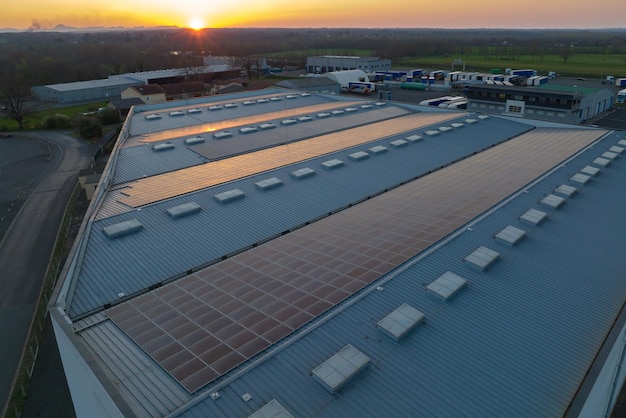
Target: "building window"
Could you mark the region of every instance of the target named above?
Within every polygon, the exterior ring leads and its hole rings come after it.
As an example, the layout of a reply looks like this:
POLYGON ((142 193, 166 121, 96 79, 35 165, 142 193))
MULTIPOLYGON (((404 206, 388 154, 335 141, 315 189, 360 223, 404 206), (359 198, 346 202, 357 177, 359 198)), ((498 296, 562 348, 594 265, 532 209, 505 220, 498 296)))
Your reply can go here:
POLYGON ((550 104, 555 104, 557 103, 557 99, 555 98, 550 98, 549 101, 550 104))
POLYGON ((530 109, 530 108, 525 111, 529 114, 533 114, 535 113, 534 109, 530 109))
POLYGON ((546 103, 546 98, 544 97, 539 97, 538 99, 539 103, 546 103))
POLYGON ((529 102, 536 102, 536 97, 532 96, 531 95, 528 99, 529 102))
POLYGON ((500 93, 498 96, 498 98, 502 99, 506 99, 506 94, 504 93, 500 93))
POLYGON ((508 108, 508 112, 515 113, 522 113, 522 107, 520 106, 510 105, 508 108))
POLYGON ((539 115, 543 115, 545 112, 542 110, 537 110, 536 114, 537 113, 539 115))
POLYGON ((523 96, 521 95, 513 95, 513 99, 516 100, 521 100, 519 101, 523 100, 523 96))
POLYGON ((546 112, 547 116, 555 116, 555 112, 553 111, 548 111, 546 112))
POLYGON ((568 101, 567 99, 560 99, 560 104, 565 105, 567 105, 568 101))
POLYGON ((564 118, 565 116, 565 112, 557 112, 557 117, 564 118))

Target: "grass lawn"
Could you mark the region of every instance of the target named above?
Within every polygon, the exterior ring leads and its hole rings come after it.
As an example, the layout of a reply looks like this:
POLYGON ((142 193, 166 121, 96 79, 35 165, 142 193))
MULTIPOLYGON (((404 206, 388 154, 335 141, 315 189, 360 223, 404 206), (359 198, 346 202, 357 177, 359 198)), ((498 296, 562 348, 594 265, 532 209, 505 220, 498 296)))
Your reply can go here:
MULTIPOLYGON (((26 129, 40 129, 43 120, 47 115, 63 114, 72 119, 85 113, 95 112, 98 108, 106 106, 106 102, 98 102, 96 103, 92 103, 66 107, 43 109, 34 113, 26 118, 25 119, 25 123, 26 129)), ((0 119, 0 131, 13 131, 18 130, 18 126, 17 122, 9 118, 2 116, 0 119)))
MULTIPOLYGON (((547 75, 549 71, 554 71, 562 76, 596 78, 600 79, 607 75, 613 75, 617 78, 626 77, 626 54, 572 54, 565 63, 561 55, 550 55, 538 56, 522 55, 509 60, 492 58, 477 54, 458 57, 454 56, 443 57, 439 56, 412 58, 407 58, 393 65, 405 67, 451 70, 453 59, 459 58, 465 61, 465 71, 474 71, 487 72, 494 67, 503 70, 507 68, 520 69, 530 68, 537 70, 539 75, 547 75)), ((460 66, 456 65, 454 70, 463 70, 460 66)))

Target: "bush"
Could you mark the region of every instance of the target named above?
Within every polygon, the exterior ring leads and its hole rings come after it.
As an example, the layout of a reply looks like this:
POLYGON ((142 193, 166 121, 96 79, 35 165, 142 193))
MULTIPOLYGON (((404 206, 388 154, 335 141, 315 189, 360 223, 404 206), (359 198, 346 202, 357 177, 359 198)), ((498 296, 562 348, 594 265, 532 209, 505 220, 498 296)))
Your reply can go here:
POLYGON ((102 123, 96 118, 82 117, 77 120, 77 126, 80 136, 85 139, 92 139, 101 137, 103 132, 102 123))
POLYGON ((114 109, 108 108, 104 108, 98 112, 98 116, 101 121, 103 125, 107 125, 116 124, 120 122, 120 117, 118 111, 114 109))
POLYGON ((67 115, 59 114, 55 114, 53 115, 49 115, 44 118, 42 122, 43 128, 48 129, 66 129, 72 127, 71 119, 67 115))

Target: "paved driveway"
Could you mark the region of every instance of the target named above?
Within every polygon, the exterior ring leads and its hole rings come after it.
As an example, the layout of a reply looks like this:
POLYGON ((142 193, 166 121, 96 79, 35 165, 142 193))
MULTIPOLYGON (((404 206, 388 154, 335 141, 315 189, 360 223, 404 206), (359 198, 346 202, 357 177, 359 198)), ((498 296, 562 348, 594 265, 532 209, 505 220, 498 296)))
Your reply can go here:
POLYGON ((77 181, 79 171, 88 167, 92 148, 61 132, 29 132, 8 138, 0 138, 0 224, 0 333, 0 404, 4 406, 7 401, 33 315, 64 210, 77 181))

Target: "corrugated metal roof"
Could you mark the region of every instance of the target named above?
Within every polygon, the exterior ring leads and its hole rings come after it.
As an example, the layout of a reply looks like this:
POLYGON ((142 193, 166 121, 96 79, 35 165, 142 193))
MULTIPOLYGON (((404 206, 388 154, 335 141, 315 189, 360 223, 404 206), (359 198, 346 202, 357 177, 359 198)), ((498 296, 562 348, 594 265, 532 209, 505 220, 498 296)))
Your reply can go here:
MULTIPOLYGON (((73 318, 120 299, 119 294, 125 297, 199 267, 308 222, 434 170, 531 129, 526 125, 492 118, 462 129, 398 149, 390 147, 388 152, 357 163, 352 163, 331 172, 321 169, 321 163, 332 157, 326 156, 156 204, 108 218, 94 221, 68 311, 73 318), (124 221, 133 218, 138 219, 144 227, 140 233, 115 240, 109 239, 101 230, 106 226, 124 221), (179 220, 173 220, 165 214, 166 208, 195 200, 203 209, 202 213, 179 220), (214 200, 213 195, 238 187, 246 193, 245 199, 223 206, 214 200), (270 192, 261 192, 255 188, 254 183, 269 177, 279 177, 286 185, 270 192), (300 182, 289 177, 291 171, 308 166, 318 168, 316 177, 300 182)), ((372 143, 332 154, 333 158, 349 161, 348 154, 371 147, 372 143)), ((385 144, 404 135, 387 138, 376 143, 385 144)))
POLYGON ((540 226, 525 225, 517 218, 529 208, 538 206, 540 200, 617 141, 615 134, 547 176, 443 244, 434 251, 407 264, 407 269, 373 285, 372 290, 325 322, 311 326, 309 332, 264 361, 245 369, 222 384, 208 388, 203 400, 196 399, 194 406, 175 412, 175 416, 196 417, 247 416, 274 398, 293 416, 490 416, 497 417, 562 416, 569 405, 626 298, 624 246, 623 234, 615 231, 626 231, 626 200, 614 191, 626 182, 624 161, 605 170, 558 210, 549 209, 549 219, 540 226), (351 344, 370 358, 372 364, 335 395, 331 395, 311 377, 311 370, 346 344, 351 344), (426 322, 397 343, 376 331, 376 323, 404 301, 426 313, 426 322), (447 269, 466 278, 469 285, 447 303, 425 292, 425 286, 447 269), (497 249, 502 257, 485 272, 467 266, 461 260, 481 245, 497 249), (526 230, 529 236, 513 247, 493 239, 507 224, 526 230), (219 391, 220 398, 214 401, 206 394, 219 391), (246 402, 240 398, 241 393, 250 393, 251 399, 246 402))
MULTIPOLYGON (((626 203, 620 191, 626 182, 626 165, 619 157, 583 185, 569 180, 620 140, 615 133, 564 163, 449 238, 442 241, 297 332, 232 371, 192 397, 101 312, 73 324, 84 345, 132 409, 140 416, 246 417, 274 399, 294 416, 556 416, 564 414, 626 298, 624 242, 626 203), (310 376, 313 369, 349 343, 372 362, 333 396, 310 376), (379 332, 375 324, 404 302, 426 314, 425 322, 397 342, 379 332), (426 292, 426 287, 448 270, 466 279, 468 284, 447 302, 426 292), (498 251, 499 259, 483 271, 462 261, 481 246, 498 251), (579 189, 557 208, 539 203, 564 183, 579 189), (524 230, 527 235, 513 246, 493 238, 508 225, 524 230), (540 209, 549 215, 536 226, 518 219, 530 209, 540 209)), ((133 210, 109 199, 125 189, 111 190, 91 224, 87 245, 79 252, 80 270, 76 277, 69 300, 68 315, 75 318, 198 267, 231 252, 238 251, 439 168, 458 161, 533 128, 532 122, 493 117, 398 148, 390 145, 392 141, 423 133, 422 129, 247 178, 133 210), (138 233, 110 240, 101 229, 134 218, 143 226, 138 233), (193 201, 203 207, 200 212, 174 220, 165 210, 193 201), (227 205, 215 201, 214 194, 239 188, 246 196, 227 205), (358 162, 348 156, 375 145, 385 146, 387 151, 358 162), (284 185, 263 192, 254 184, 274 176, 284 185), (315 167, 316 175, 302 180, 292 179, 290 172, 307 167, 315 167), (333 158, 344 162, 344 166, 330 171, 320 165, 333 158)), ((486 189, 492 166, 502 162, 494 161, 484 167, 486 189)), ((535 161, 515 161, 522 169, 535 161)), ((584 128, 567 127, 573 135, 584 128)))

